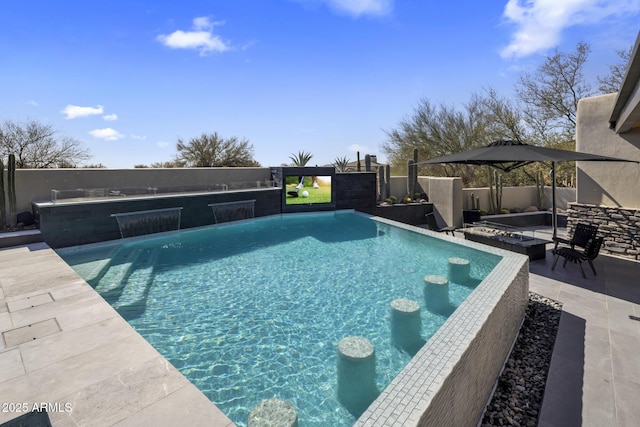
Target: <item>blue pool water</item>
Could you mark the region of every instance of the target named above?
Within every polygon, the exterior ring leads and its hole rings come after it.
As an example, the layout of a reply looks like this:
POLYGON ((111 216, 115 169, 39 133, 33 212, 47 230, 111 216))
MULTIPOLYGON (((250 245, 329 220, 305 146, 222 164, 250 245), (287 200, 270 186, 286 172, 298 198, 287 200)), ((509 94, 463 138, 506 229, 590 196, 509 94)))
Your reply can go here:
MULTIPOLYGON (((476 284, 494 268, 500 257, 389 225, 359 214, 339 212, 268 217, 249 221, 58 251, 60 255, 130 322, 134 328, 239 426, 246 425, 250 410, 264 399, 279 398, 291 402, 298 412, 300 426, 351 426, 357 417, 341 405, 336 396, 337 343, 344 337, 356 335, 367 337, 375 346, 377 386, 381 392, 407 363, 411 355, 393 346, 390 339, 390 302, 398 298, 408 298, 421 303, 422 337, 427 341, 444 322, 446 317, 429 313, 424 307, 423 278, 426 274, 448 275, 448 257, 461 257, 471 260, 471 274, 476 284)), ((455 307, 474 289, 470 284, 451 283, 450 298, 455 307)))

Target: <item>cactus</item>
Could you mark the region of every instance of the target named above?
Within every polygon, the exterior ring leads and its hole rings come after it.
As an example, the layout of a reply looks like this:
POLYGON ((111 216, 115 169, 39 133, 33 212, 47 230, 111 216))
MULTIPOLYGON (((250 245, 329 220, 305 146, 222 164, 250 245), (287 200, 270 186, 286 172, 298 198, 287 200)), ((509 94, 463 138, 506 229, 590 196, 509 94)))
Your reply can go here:
POLYGON ((543 210, 544 206, 544 185, 545 187, 544 179, 542 171, 538 170, 535 178, 537 193, 537 206, 539 210, 543 210))
POLYGON ((378 184, 379 200, 383 201, 388 198, 389 195, 386 191, 385 171, 385 167, 381 165, 382 166, 378 166, 378 184))
POLYGON ((418 189, 419 188, 418 179, 418 164, 417 166, 418 160, 418 149, 414 147, 413 153, 413 157, 414 167, 413 165, 414 171, 414 189, 418 189))
POLYGON ((369 154, 365 155, 365 170, 366 172, 370 172, 371 170, 371 158, 369 154))
POLYGON ((391 187, 390 180, 391 182, 390 165, 388 164, 386 165, 385 166, 385 194, 388 196, 392 195, 391 194, 391 187))
POLYGON ((415 183, 417 179, 417 167, 414 162, 413 159, 409 159, 407 163, 407 194, 411 197, 415 192, 415 183))
POLYGON ((471 209, 475 210, 479 210, 479 197, 474 195, 474 193, 471 193, 470 197, 471 199, 471 209))
POLYGON ((7 224, 5 196, 4 177, 4 164, 2 159, 0 159, 0 229, 4 229, 7 224))
POLYGON ((16 198, 15 181, 15 177, 16 163, 14 153, 9 155, 8 167, 7 186, 8 192, 9 210, 12 215, 16 213, 16 198))
POLYGON ((357 172, 361 172, 360 156, 360 152, 358 150, 357 152, 357 172))
POLYGON ((495 168, 493 171, 489 170, 489 177, 490 197, 491 207, 493 210, 493 212, 497 214, 501 212, 502 197, 503 187, 502 174, 498 172, 495 168), (494 190, 493 185, 495 184, 495 192, 494 190))
POLYGON ((502 210, 502 202, 503 184, 502 177, 503 179, 503 174, 499 173, 495 169, 494 173, 496 177, 496 211, 501 212, 502 210))

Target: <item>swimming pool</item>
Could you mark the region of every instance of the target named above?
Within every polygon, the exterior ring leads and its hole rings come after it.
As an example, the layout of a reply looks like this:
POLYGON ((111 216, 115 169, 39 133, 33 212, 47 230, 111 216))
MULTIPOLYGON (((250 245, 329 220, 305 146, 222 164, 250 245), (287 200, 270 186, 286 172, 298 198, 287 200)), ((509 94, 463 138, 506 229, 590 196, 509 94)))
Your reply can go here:
MULTIPOLYGON (((336 398, 337 343, 345 336, 360 335, 367 337, 375 346, 377 366, 376 384, 381 391, 411 359, 411 355, 396 348, 390 342, 389 303, 396 298, 410 298, 424 305, 423 277, 428 274, 447 275, 448 259, 452 255, 472 260, 471 276, 478 282, 501 260, 500 256, 416 233, 352 213, 326 213, 269 217, 246 222, 59 251, 60 255, 90 283, 153 345, 233 420, 239 425, 245 425, 250 410, 262 400, 276 397, 291 402, 298 412, 301 426, 352 425, 356 419, 336 398)), ((431 315, 422 308, 423 339, 428 340, 446 320, 442 315, 431 315)), ((450 299, 455 306, 460 305, 473 289, 469 284, 452 283, 450 299)))

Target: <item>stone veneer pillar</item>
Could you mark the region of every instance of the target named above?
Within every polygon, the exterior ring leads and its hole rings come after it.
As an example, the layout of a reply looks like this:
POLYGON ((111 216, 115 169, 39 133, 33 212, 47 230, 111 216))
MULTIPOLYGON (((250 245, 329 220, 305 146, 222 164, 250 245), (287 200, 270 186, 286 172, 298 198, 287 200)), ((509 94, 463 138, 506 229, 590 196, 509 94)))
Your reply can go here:
POLYGON ((615 255, 635 260, 640 260, 640 209, 635 209, 620 207, 615 207, 576 203, 569 203, 567 214, 567 234, 571 236, 577 223, 584 223, 598 225, 598 235, 605 237, 601 252, 615 255))

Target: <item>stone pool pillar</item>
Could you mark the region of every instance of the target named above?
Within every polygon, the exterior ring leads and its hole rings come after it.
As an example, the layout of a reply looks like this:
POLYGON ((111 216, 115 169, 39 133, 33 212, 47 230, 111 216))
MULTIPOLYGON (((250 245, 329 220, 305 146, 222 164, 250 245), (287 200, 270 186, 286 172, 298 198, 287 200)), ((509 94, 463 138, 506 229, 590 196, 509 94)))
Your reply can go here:
POLYGON ((391 301, 391 337, 394 345, 408 352, 409 354, 414 355, 425 342, 421 336, 421 327, 420 306, 416 301, 402 298, 391 301))
POLYGON ((261 402, 253 408, 249 416, 248 423, 248 427, 298 427, 298 419, 296 410, 289 402, 278 399, 268 399, 261 402))
POLYGON ((424 278, 424 291, 425 301, 427 309, 433 313, 446 315, 450 313, 452 309, 452 305, 449 298, 449 280, 445 277, 437 275, 426 275, 424 278))
POLYGON ((378 395, 376 383, 376 373, 375 350, 373 345, 367 338, 358 336, 351 336, 342 339, 338 345, 337 376, 337 389, 338 399, 341 403, 352 415, 359 417, 375 399, 378 395))
POLYGON ((450 281, 455 283, 462 284, 469 282, 470 278, 470 264, 469 260, 461 258, 456 257, 448 258, 448 268, 449 274, 448 276, 450 281))

